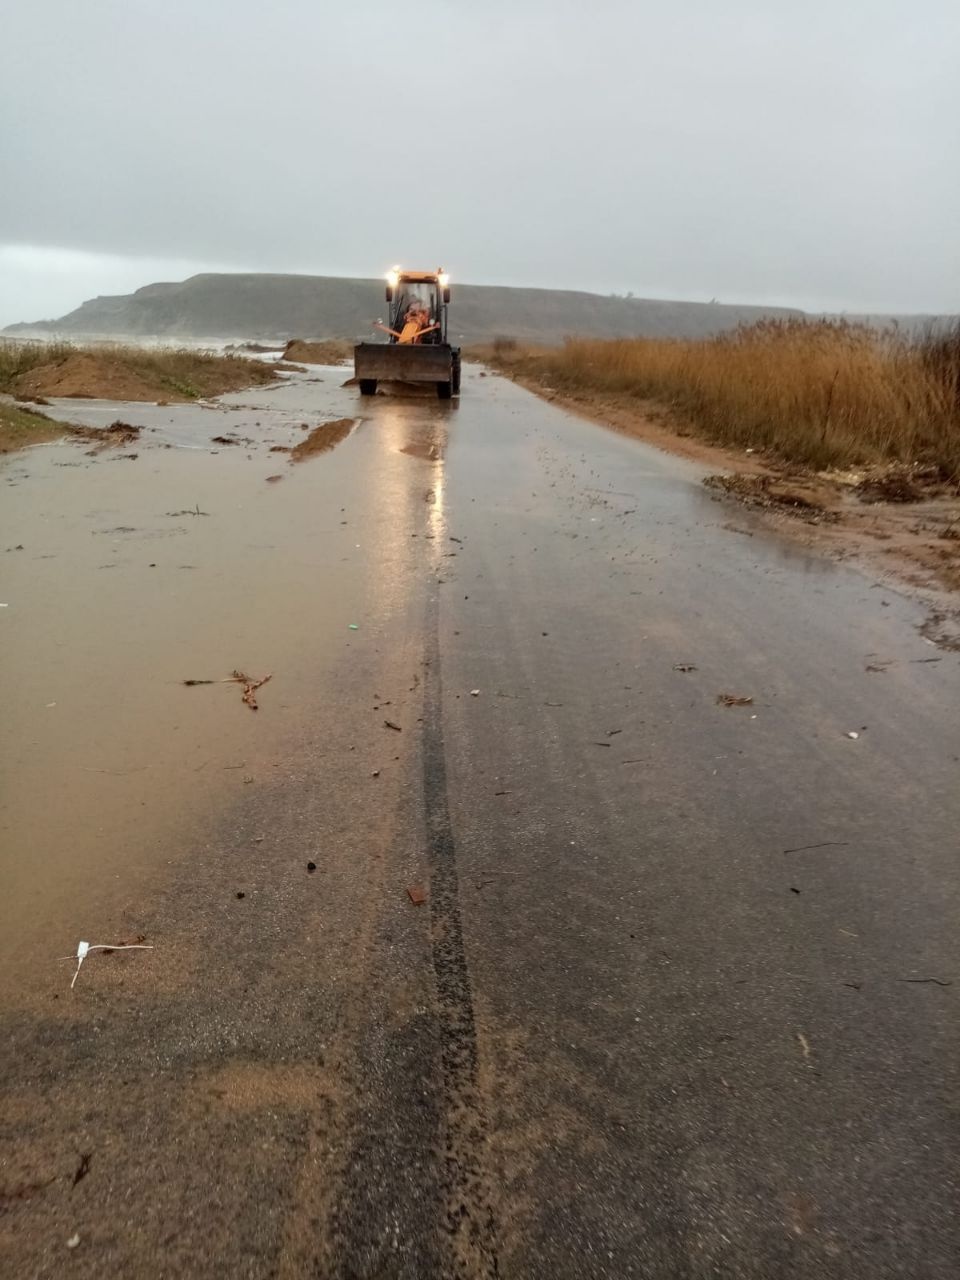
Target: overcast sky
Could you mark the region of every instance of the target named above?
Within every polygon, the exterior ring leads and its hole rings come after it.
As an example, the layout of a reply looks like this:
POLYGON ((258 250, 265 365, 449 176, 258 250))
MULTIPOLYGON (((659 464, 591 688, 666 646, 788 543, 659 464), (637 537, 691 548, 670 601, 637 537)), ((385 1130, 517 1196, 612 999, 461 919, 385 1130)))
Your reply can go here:
POLYGON ((4 6, 0 109, 0 323, 58 315, 88 297, 211 268, 375 276, 390 264, 448 267, 455 280, 576 288, 650 296, 783 303, 829 310, 960 311, 960 0, 376 0, 33 0, 4 6))

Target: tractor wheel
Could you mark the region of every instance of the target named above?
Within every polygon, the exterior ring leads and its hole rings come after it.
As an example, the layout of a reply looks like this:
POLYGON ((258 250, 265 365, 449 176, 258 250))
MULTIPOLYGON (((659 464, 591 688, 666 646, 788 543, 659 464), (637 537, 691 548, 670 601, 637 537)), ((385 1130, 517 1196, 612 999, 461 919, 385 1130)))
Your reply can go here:
POLYGON ((452 381, 446 381, 436 383, 438 397, 442 400, 447 400, 451 399, 453 392, 453 386, 452 381))
POLYGON ((361 395, 368 396, 376 395, 377 389, 377 379, 359 379, 359 387, 361 395))
POLYGON ((460 395, 461 375, 461 362, 458 356, 454 362, 453 366, 452 381, 452 393, 455 397, 460 395))

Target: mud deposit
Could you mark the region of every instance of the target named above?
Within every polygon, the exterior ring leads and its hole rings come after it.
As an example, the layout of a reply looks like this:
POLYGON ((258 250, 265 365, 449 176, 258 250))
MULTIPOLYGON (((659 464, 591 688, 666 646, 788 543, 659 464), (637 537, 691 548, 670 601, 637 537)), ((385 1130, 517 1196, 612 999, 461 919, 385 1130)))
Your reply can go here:
POLYGON ((328 451, 347 438, 356 425, 358 420, 352 418, 344 418, 324 423, 312 429, 307 437, 299 442, 291 451, 291 461, 299 463, 314 455, 328 451))
POLYGON ((766 510, 778 510, 798 515, 802 518, 814 522, 839 518, 836 513, 828 510, 832 495, 826 485, 808 477, 733 474, 708 476, 703 483, 708 486, 730 494, 746 504, 766 510))
POLYGON ((311 341, 295 339, 289 341, 283 351, 282 359, 286 361, 298 361, 318 365, 336 365, 345 361, 351 354, 350 344, 339 340, 311 341))
POLYGON ((146 356, 142 364, 128 356, 115 356, 107 352, 76 350, 52 362, 26 371, 13 380, 13 389, 19 397, 42 403, 48 398, 108 399, 117 401, 187 403, 203 395, 218 395, 248 386, 269 383, 275 374, 267 363, 237 358, 205 361, 198 358, 182 369, 174 363, 168 371, 146 356))

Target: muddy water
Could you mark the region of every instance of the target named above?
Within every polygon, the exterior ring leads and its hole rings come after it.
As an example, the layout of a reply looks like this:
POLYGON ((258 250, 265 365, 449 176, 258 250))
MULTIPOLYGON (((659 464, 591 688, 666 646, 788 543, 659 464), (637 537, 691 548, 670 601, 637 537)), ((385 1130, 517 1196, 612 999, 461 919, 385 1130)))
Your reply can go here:
POLYGON ((211 819, 239 792, 286 766, 288 745, 308 722, 322 678, 337 665, 363 661, 377 646, 378 632, 404 604, 410 575, 417 571, 408 518, 429 490, 430 465, 402 455, 403 448, 424 444, 413 425, 441 411, 434 405, 379 402, 376 424, 365 422, 356 390, 341 388, 343 370, 315 369, 275 390, 241 393, 212 408, 61 402, 50 411, 89 425, 104 426, 118 418, 145 427, 138 445, 91 455, 73 442, 38 446, 0 464, 0 621, 6 690, 0 745, 5 764, 0 823, 0 981, 10 992, 50 959, 74 950, 77 940, 110 941, 149 873, 190 855, 211 819), (273 447, 293 448, 320 422, 357 416, 357 426, 331 450, 297 464, 273 447), (272 672, 256 713, 244 706, 235 683, 184 687, 184 679, 221 680, 238 668, 257 678, 272 672), (228 446, 211 442, 224 434, 245 442, 228 446), (423 468, 423 484, 411 484, 411 467, 423 468))

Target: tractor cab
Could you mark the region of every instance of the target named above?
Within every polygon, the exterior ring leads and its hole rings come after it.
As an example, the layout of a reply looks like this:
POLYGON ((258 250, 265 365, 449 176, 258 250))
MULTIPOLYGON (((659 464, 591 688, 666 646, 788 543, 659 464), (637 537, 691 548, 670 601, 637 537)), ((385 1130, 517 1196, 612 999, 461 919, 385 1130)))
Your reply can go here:
POLYGON ((395 332, 389 336, 391 344, 398 341, 396 333, 402 332, 405 322, 412 313, 418 312, 426 318, 426 327, 431 329, 418 339, 419 344, 437 345, 447 343, 447 305, 450 299, 449 276, 441 270, 429 273, 403 271, 396 267, 387 275, 386 300, 390 307, 387 327, 395 332))

